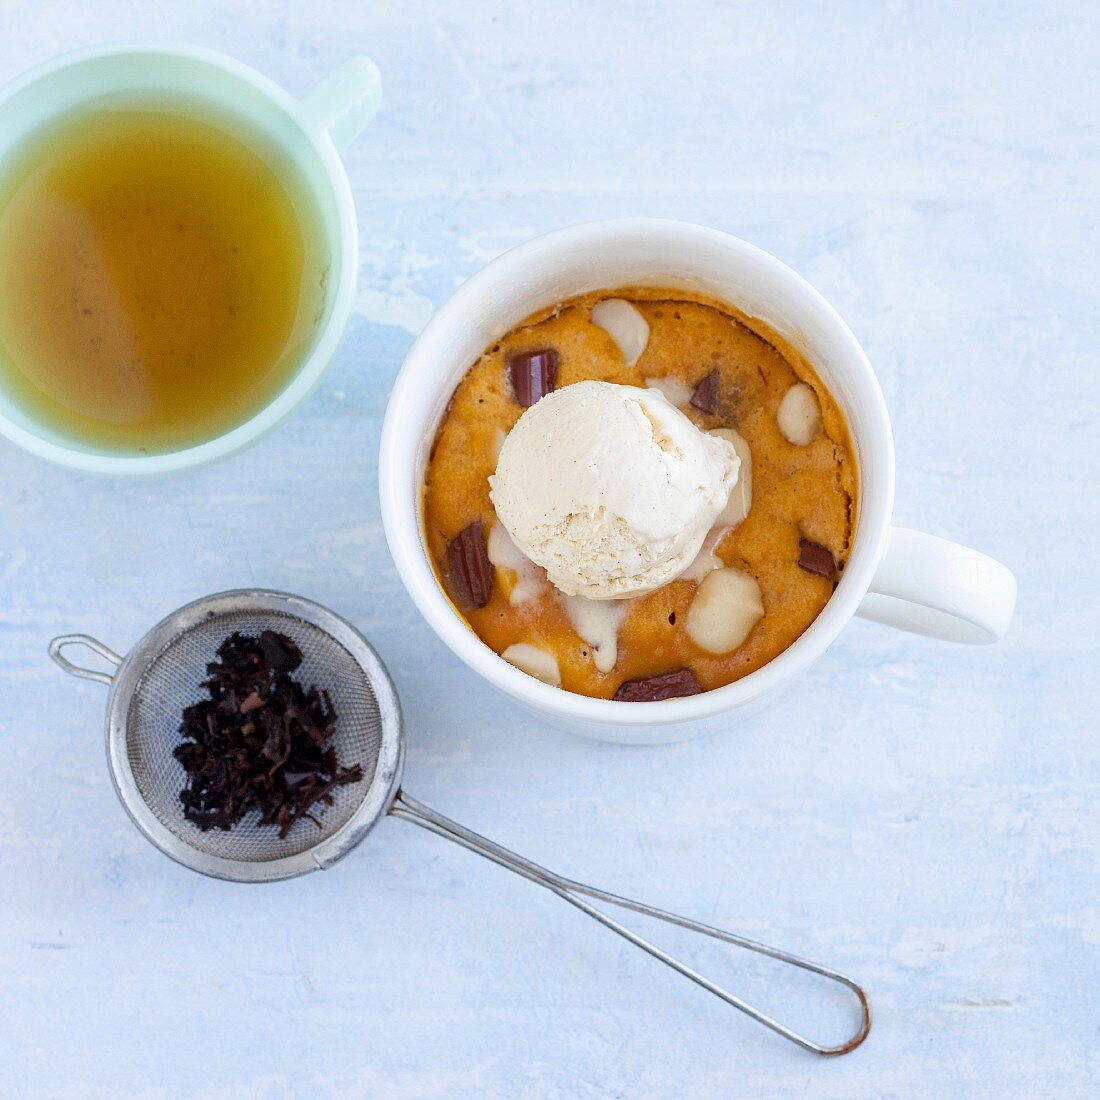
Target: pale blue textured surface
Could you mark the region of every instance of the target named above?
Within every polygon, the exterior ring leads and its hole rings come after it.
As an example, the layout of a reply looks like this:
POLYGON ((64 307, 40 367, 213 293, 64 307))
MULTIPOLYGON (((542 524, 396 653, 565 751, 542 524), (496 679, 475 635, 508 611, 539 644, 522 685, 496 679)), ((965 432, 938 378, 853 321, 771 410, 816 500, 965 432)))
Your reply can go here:
MULTIPOLYGON (((110 37, 172 36, 231 52, 301 94, 352 50, 370 52, 383 69, 387 107, 348 158, 362 225, 359 311, 324 387, 279 434, 221 468, 148 485, 79 478, 0 445, 0 1096, 72 1097, 936 1097, 1086 1097, 1099 1089, 1100 912, 1096 684, 1100 473, 1098 469, 1098 11, 1089 0, 1065 3, 551 3, 95 2, 6 0, 0 78, 61 50, 110 37), (1005 559, 1021 581, 1017 623, 997 649, 956 648, 857 622, 794 691, 749 727, 695 744, 637 751, 579 741, 540 726, 461 669, 417 616, 395 578, 376 515, 376 447, 388 386, 415 331, 458 282, 499 250, 563 223, 628 213, 679 217, 727 229, 772 251, 812 280, 848 320, 876 365, 893 413, 898 453, 898 521, 971 543, 1005 559), (364 628, 394 672, 408 713, 408 788, 431 805, 563 872, 794 948, 859 976, 874 997, 877 1027, 861 1052, 827 1063, 795 1050, 633 951, 549 895, 401 822, 387 821, 333 872, 261 889, 218 884, 175 867, 139 838, 113 797, 101 745, 102 689, 63 678, 44 654, 52 634, 84 629, 123 649, 181 601, 238 584, 283 587, 328 603, 364 628)), ((694 957, 745 993, 835 1037, 845 1020, 799 1003, 813 988, 708 946, 694 957)))

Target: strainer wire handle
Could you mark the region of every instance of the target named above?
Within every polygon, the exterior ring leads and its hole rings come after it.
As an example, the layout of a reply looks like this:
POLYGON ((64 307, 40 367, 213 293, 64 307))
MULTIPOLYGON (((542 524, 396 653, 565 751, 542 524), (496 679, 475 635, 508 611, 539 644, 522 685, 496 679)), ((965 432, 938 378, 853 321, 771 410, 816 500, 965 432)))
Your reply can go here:
POLYGON ((95 681, 110 686, 113 681, 113 674, 102 671, 88 668, 76 664, 64 655, 63 650, 68 646, 81 645, 91 650, 117 668, 123 663, 123 659, 107 646, 88 634, 72 634, 54 638, 49 645, 49 655, 63 670, 73 676, 95 681))
POLYGON ((864 1041, 871 1028, 871 1009, 866 993, 855 981, 825 966, 727 931, 565 878, 473 832, 399 791, 390 812, 395 816, 411 821, 472 851, 546 888, 627 940, 737 1009, 803 1049, 822 1056, 839 1056, 852 1051, 864 1041), (859 1004, 860 1024, 855 1034, 843 1044, 831 1047, 821 1046, 750 1005, 683 962, 672 956, 584 900, 584 896, 648 916, 775 959, 839 983, 853 992, 859 1004))

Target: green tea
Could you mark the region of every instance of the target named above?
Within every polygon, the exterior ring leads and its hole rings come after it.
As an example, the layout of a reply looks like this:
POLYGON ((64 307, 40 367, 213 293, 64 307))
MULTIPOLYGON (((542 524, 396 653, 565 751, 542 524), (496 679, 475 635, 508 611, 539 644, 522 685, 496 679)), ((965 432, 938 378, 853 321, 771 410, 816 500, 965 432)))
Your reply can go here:
POLYGON ((0 387, 34 420, 78 444, 119 453, 155 453, 180 449, 219 436, 259 412, 283 388, 307 352, 324 309, 327 262, 319 219, 296 165, 258 135, 225 129, 175 111, 100 106, 73 113, 38 134, 11 157, 0 179, 0 387))

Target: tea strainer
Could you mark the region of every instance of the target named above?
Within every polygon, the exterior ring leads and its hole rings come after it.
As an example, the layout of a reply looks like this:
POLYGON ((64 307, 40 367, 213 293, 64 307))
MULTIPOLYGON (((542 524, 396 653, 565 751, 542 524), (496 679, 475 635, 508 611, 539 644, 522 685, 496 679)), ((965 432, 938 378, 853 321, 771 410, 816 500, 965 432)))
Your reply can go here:
POLYGON ((111 776, 122 803, 139 830, 161 851, 184 866, 217 878, 242 882, 276 881, 332 865, 358 844, 379 820, 388 814, 411 821, 494 862, 547 889, 716 996, 807 1051, 826 1056, 842 1055, 862 1044, 872 1026, 868 998, 858 983, 834 970, 746 938, 562 877, 476 834, 416 801, 400 789, 404 757, 404 736, 399 702, 388 672, 371 645, 350 623, 320 605, 296 596, 269 590, 238 590, 215 595, 190 603, 158 623, 124 659, 88 634, 64 635, 50 643, 49 654, 67 673, 107 684, 106 743, 111 776), (282 631, 298 645, 304 657, 296 676, 329 691, 338 719, 333 741, 341 763, 361 763, 363 782, 338 788, 317 824, 301 819, 281 840, 276 829, 259 825, 254 814, 229 831, 200 829, 185 818, 179 796, 186 775, 174 756, 183 708, 199 699, 207 667, 219 645, 233 632, 256 635, 265 630, 282 631), (857 1032, 840 1046, 822 1047, 748 1004, 593 906, 592 900, 645 915, 812 972, 851 990, 858 1002, 860 1020, 857 1032), (90 649, 116 668, 111 674, 75 664, 63 651, 77 644, 90 649))

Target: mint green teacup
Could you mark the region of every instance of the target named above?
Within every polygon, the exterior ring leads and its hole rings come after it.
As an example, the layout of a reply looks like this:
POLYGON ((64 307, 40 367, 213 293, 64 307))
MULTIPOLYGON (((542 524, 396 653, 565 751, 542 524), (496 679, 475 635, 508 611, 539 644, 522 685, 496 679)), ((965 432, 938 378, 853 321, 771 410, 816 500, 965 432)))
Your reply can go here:
POLYGON ((352 56, 300 101, 260 74, 227 56, 187 45, 142 43, 99 46, 64 55, 29 71, 0 92, 0 162, 39 130, 65 114, 104 97, 164 95, 185 97, 193 113, 208 105, 212 115, 230 115, 260 132, 294 162, 307 186, 322 227, 322 242, 327 251, 328 274, 324 304, 309 347, 281 390, 261 411, 218 437, 171 453, 127 455, 87 446, 36 418, 0 383, 0 433, 32 453, 82 471, 114 476, 157 475, 211 463, 249 446, 289 415, 315 387, 333 356, 348 320, 355 291, 358 255, 357 223, 351 192, 339 151, 369 123, 381 99, 378 68, 367 57, 352 56))

